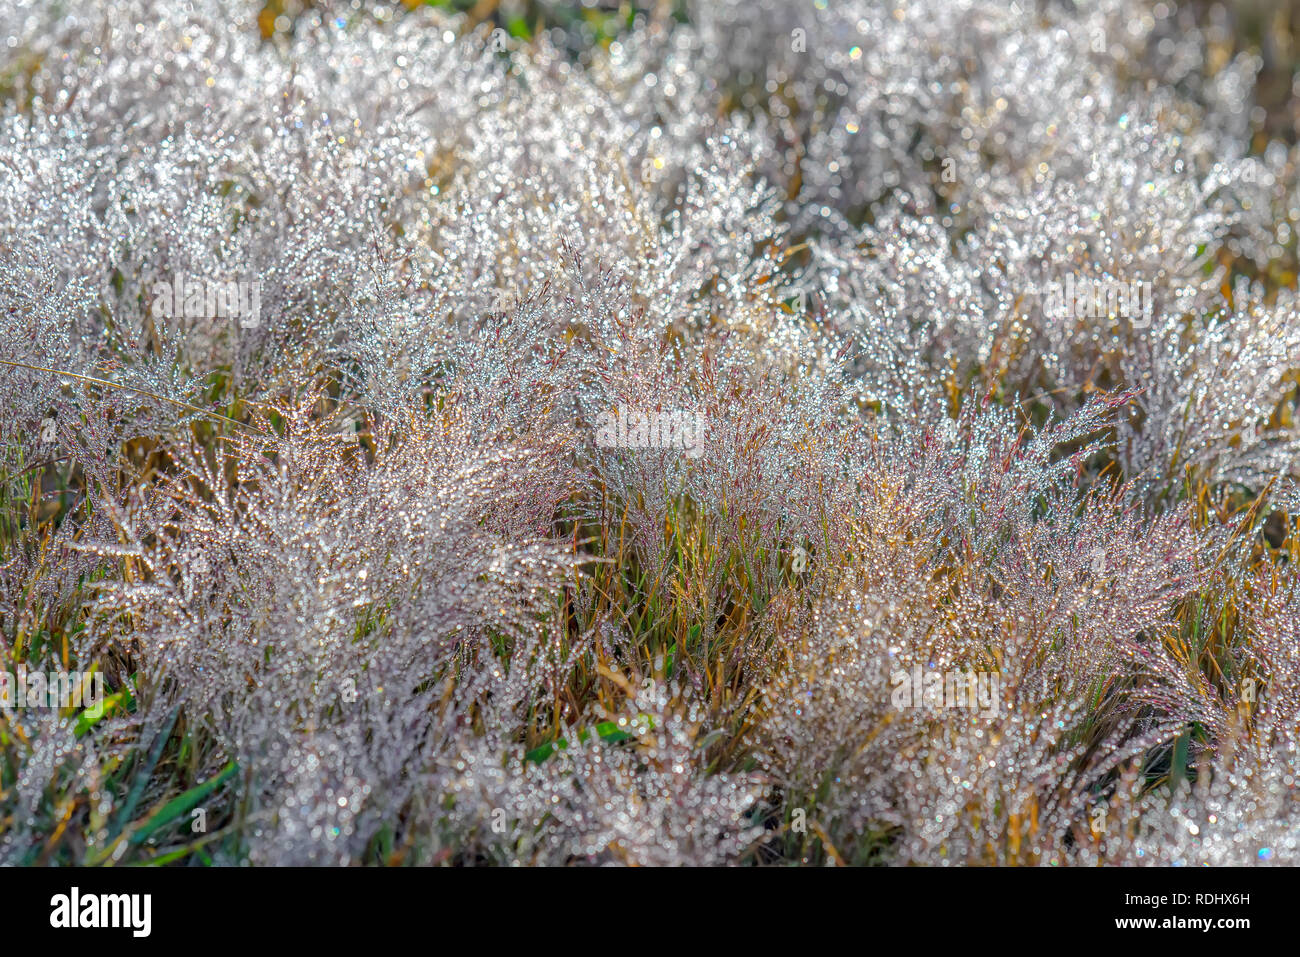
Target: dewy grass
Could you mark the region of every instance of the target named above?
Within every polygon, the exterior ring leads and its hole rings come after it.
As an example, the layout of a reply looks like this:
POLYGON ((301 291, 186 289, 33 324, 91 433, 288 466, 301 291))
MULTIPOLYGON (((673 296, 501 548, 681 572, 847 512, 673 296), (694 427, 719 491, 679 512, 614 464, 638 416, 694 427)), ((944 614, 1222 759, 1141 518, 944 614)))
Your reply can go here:
POLYGON ((1253 93, 1260 58, 1169 2, 1048 5, 713 0, 601 22, 550 0, 528 4, 529 36, 426 5, 317 2, 296 18, 238 2, 95 1, 67 8, 0 3, 0 339, 0 671, 102 681, 97 701, 0 697, 0 864, 1296 864, 1300 855, 1295 773, 1300 727, 1296 240, 1297 155, 1253 93))

